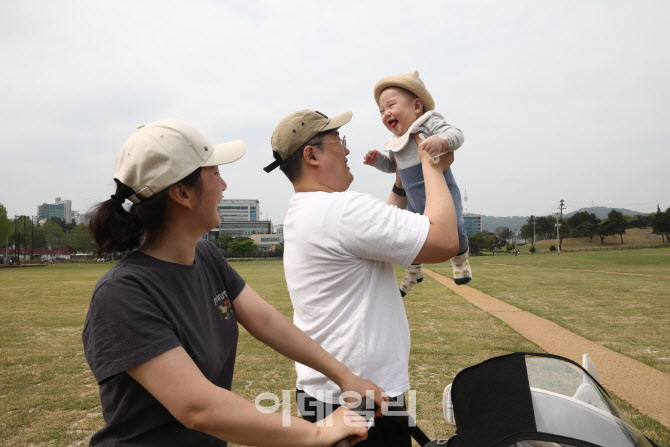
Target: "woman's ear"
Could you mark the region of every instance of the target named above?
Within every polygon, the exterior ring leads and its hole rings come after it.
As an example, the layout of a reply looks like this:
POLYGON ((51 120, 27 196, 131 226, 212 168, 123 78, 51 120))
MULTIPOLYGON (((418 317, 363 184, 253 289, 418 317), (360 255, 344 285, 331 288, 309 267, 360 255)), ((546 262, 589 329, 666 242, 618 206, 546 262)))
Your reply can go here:
POLYGON ((185 208, 189 209, 193 208, 194 202, 193 204, 194 195, 192 190, 185 185, 181 183, 177 183, 169 188, 169 197, 178 205, 185 208))

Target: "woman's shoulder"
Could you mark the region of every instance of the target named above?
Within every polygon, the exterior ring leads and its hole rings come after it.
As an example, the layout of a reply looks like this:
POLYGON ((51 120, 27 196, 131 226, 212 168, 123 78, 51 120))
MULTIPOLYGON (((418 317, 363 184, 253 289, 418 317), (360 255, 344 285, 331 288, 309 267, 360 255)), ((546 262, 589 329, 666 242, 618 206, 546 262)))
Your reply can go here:
POLYGON ((205 251, 210 252, 214 251, 218 252, 218 250, 216 246, 213 242, 208 239, 200 238, 196 246, 196 251, 205 251))
POLYGON ((211 241, 207 239, 200 239, 197 244, 196 249, 196 256, 203 257, 207 259, 219 260, 223 261, 224 259, 217 246, 211 241))
POLYGON ((160 274, 155 274, 164 270, 164 266, 160 265, 158 260, 136 250, 129 253, 99 279, 94 289, 93 295, 94 299, 99 292, 103 288, 108 292, 117 293, 122 292, 124 293, 130 290, 143 290, 146 284, 159 280, 160 274))

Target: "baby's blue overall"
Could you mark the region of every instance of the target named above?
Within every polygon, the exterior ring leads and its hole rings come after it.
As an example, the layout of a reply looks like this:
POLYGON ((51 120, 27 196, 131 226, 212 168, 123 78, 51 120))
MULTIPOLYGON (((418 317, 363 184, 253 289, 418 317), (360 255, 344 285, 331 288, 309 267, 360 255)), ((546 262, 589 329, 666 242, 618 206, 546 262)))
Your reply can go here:
MULTIPOLYGON (((418 146, 411 136, 403 148, 393 153, 393 157, 386 151, 382 152, 374 167, 384 172, 393 173, 397 166, 408 201, 407 210, 421 214, 425 212, 426 196, 422 166, 418 154, 418 146)), ((462 145, 463 135, 459 129, 448 124, 441 116, 436 114, 429 117, 420 127, 420 133, 426 138, 436 135, 442 135, 449 141, 449 151, 454 151, 462 145)), ((444 174, 454 204, 457 220, 457 227, 459 239, 459 256, 468 250, 468 238, 464 228, 464 224, 461 194, 450 167, 444 174)))
MULTIPOLYGON (((426 202, 426 197, 423 173, 421 164, 398 170, 408 199, 407 210, 420 214, 424 213, 426 202)), ((468 238, 464 228, 464 224, 462 202, 460 191, 452 173, 451 168, 444 172, 444 177, 452 197, 456 214, 459 240, 459 250, 458 255, 462 254, 468 250, 468 238)))

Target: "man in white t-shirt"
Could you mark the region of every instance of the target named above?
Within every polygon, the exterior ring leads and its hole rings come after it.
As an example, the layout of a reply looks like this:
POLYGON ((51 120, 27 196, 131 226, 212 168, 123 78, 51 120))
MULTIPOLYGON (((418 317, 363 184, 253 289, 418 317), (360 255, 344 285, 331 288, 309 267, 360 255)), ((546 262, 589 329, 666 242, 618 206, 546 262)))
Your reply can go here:
MULTIPOLYGON (((330 119, 318 111, 302 110, 286 116, 276 127, 271 142, 275 161, 264 169, 269 172, 279 166, 293 184, 295 194, 291 197, 284 225, 284 265, 287 284, 294 310, 294 323, 354 373, 377 384, 392 398, 401 398, 410 387, 408 373, 410 334, 403 302, 396 283, 393 263, 406 267, 413 263, 433 263, 447 261, 458 252, 458 238, 455 211, 443 174, 453 160, 453 153, 435 166, 427 153, 421 151, 427 198, 424 216, 385 203, 369 195, 346 190, 354 179, 347 165, 348 148, 337 130, 351 119, 351 111, 330 119)), ((302 364, 296 364, 299 407, 304 418, 313 421, 325 417, 340 402, 340 390, 336 384, 320 373, 302 364)), ((408 446, 412 443, 406 429, 383 419, 376 419, 367 441, 359 445, 408 446)), ((398 180, 388 203, 402 206, 404 198, 398 180)))

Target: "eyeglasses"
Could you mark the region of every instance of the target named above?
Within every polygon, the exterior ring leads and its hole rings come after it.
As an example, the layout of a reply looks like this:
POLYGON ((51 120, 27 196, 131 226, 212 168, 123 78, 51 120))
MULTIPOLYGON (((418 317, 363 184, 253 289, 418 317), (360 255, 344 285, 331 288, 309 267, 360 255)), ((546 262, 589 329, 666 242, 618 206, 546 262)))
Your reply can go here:
POLYGON ((346 140, 346 136, 344 136, 340 139, 327 141, 323 141, 320 143, 318 144, 324 144, 334 142, 338 142, 346 149, 347 149, 346 140))

